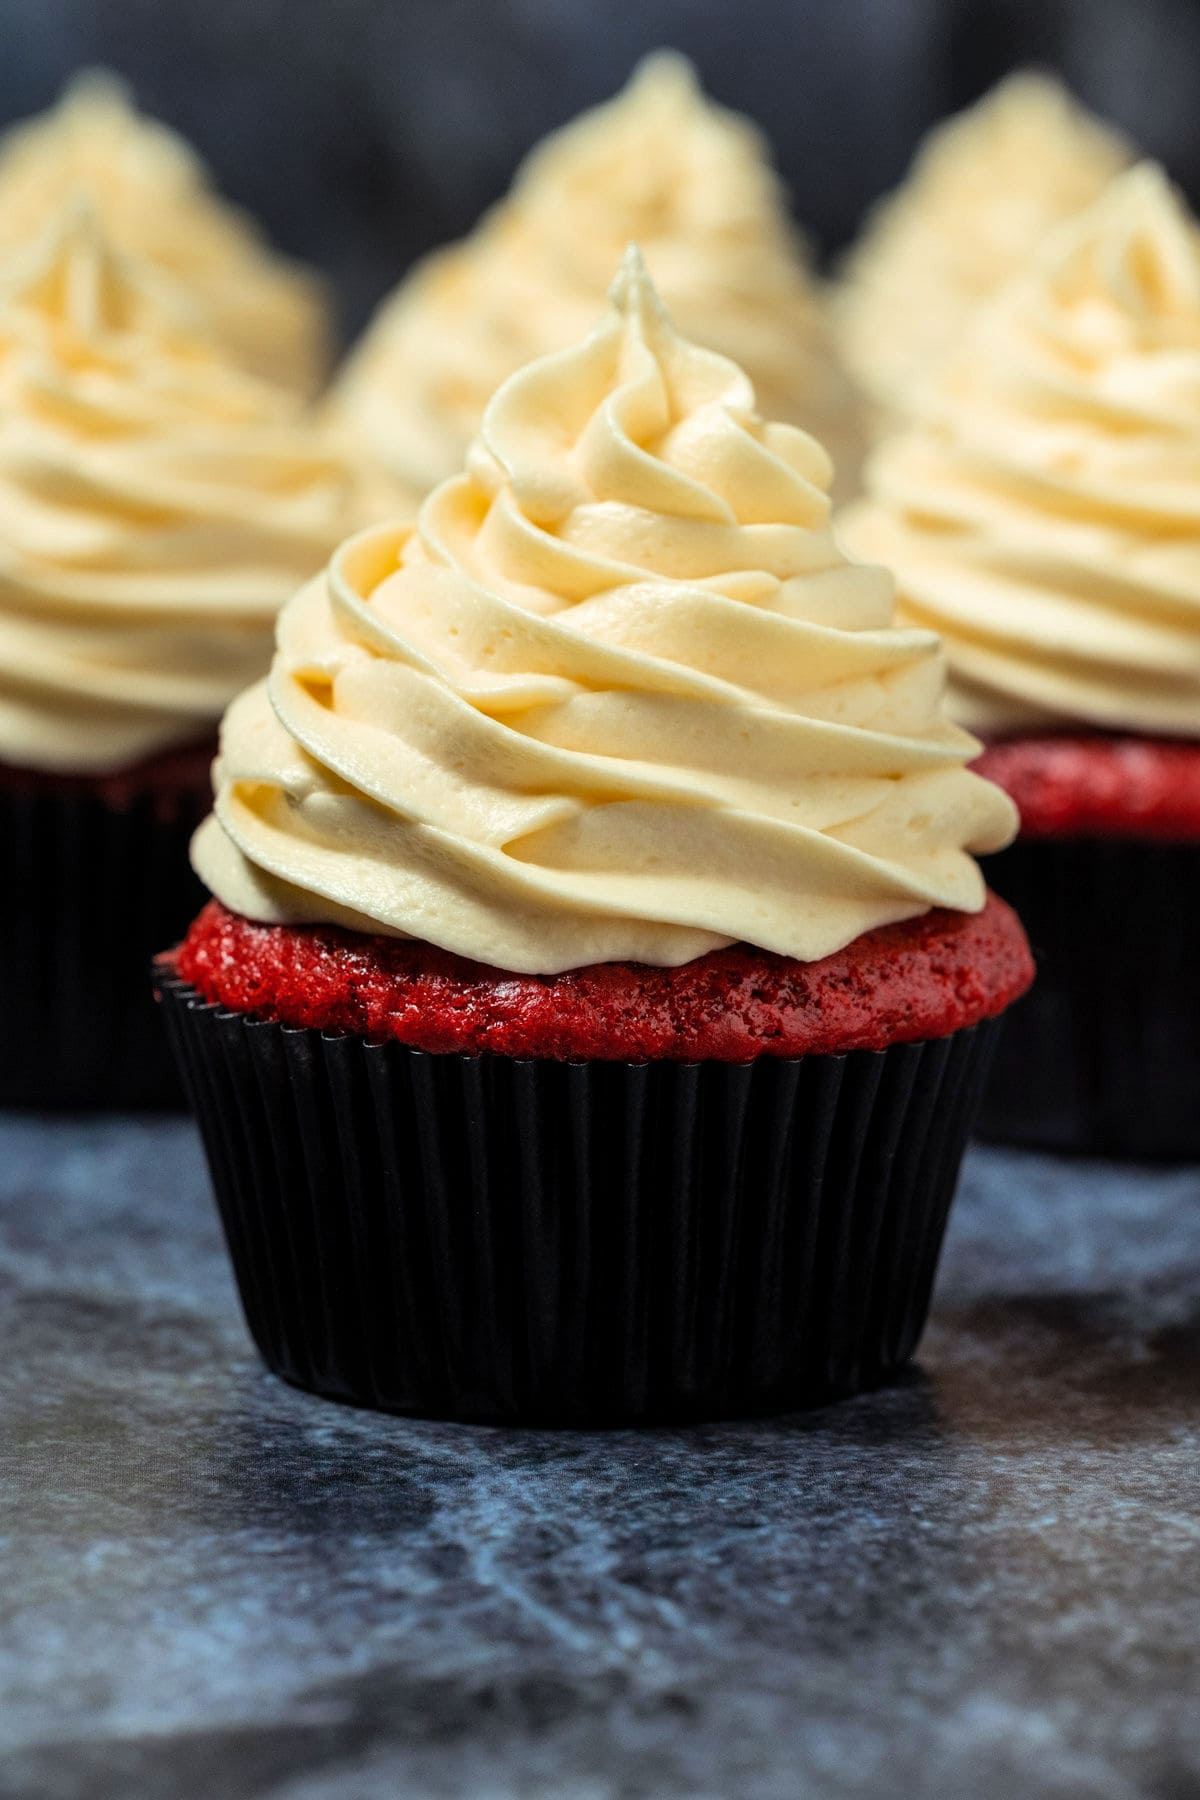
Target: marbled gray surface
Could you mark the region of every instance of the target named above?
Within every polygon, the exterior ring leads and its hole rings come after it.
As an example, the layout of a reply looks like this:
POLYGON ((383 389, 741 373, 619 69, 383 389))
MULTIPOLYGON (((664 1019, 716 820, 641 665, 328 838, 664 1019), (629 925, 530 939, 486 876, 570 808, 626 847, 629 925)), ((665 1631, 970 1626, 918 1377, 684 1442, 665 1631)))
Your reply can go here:
POLYGON ((190 1130, 181 1122, 10 1121, 0 1124, 0 1397, 4 1470, 0 1602, 0 1794, 51 1800, 390 1800, 400 1795, 674 1800, 892 1800, 1185 1800, 1200 1783, 1200 1170, 1131 1171, 982 1151, 970 1159, 920 1371, 892 1391, 777 1422, 595 1436, 445 1427, 362 1415, 291 1392, 261 1370, 243 1333, 190 1130))

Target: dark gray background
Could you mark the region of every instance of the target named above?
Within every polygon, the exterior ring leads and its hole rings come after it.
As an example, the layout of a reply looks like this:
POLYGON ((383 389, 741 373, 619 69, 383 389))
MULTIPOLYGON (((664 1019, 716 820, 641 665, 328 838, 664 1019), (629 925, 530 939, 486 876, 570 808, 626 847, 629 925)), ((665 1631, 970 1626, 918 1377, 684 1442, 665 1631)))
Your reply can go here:
POLYGON ((1014 64, 1033 59, 1055 66, 1093 107, 1123 123, 1196 197, 1200 184, 1200 6, 1192 0, 369 0, 0 0, 0 122, 40 109, 80 63, 106 61, 131 79, 142 105, 172 121, 200 146, 226 189, 259 214, 282 245, 323 265, 337 280, 345 329, 353 328, 416 252, 470 227, 482 207, 502 192, 520 155, 548 129, 620 86, 640 53, 664 43, 689 51, 716 97, 753 115, 768 132, 802 218, 826 250, 847 239, 867 200, 897 180, 922 129, 937 116, 967 102, 1014 64))

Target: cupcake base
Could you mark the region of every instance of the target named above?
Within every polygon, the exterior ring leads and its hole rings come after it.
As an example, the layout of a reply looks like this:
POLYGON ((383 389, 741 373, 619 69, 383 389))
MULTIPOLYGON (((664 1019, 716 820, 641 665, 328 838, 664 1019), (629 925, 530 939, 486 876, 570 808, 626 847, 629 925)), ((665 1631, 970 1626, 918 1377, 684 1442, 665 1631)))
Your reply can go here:
POLYGON ((208 1001, 161 963, 157 989, 205 1144, 248 1324, 267 1365, 288 1381, 327 1397, 412 1414, 467 1420, 599 1424, 726 1416, 804 1406, 881 1383, 911 1356, 924 1323, 948 1209, 998 1023, 991 1019, 930 1041, 870 1051, 741 1062, 579 1062, 438 1054, 255 1019, 208 1001))
POLYGON ((981 1111, 979 1134, 997 1140, 1057 1150, 1137 1158, 1200 1159, 1200 948, 1194 924, 1195 897, 1200 888, 1200 843, 1169 843, 1150 839, 1029 837, 987 861, 988 882, 1017 909, 1026 927, 1039 965, 1038 979, 1029 993, 1012 1008, 981 1111))
POLYGON ((4 997, 4 1031, 0 1036, 0 1105, 57 1108, 178 1106, 184 1099, 156 1009, 146 991, 145 963, 156 948, 181 932, 204 894, 187 861, 190 837, 208 805, 211 745, 170 754, 119 776, 91 778, 0 768, 0 831, 8 851, 4 882, 0 883, 0 982, 4 997))

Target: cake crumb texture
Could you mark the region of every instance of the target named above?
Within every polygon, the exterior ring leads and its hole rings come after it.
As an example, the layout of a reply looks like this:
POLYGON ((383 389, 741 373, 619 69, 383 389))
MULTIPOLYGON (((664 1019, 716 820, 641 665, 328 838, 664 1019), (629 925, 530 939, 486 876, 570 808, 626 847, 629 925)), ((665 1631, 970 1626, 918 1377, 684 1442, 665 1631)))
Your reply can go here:
POLYGON ((1102 836, 1192 840, 1200 838, 1200 742, 1093 734, 1029 736, 994 742, 973 765, 976 771, 1006 790, 1020 811, 1022 837, 1102 836))
POLYGON ((253 923, 212 900, 195 920, 182 945, 161 960, 209 1001, 274 1022, 395 1042, 429 1052, 560 1059, 749 1061, 762 1054, 785 1057, 883 1048, 893 1043, 940 1037, 999 1013, 1028 987, 1034 970, 1026 937, 1013 910, 991 894, 979 915, 937 909, 913 920, 878 928, 818 962, 805 963, 742 945, 727 947, 673 969, 610 962, 550 976, 508 974, 414 940, 357 934, 334 926, 275 926, 253 923))

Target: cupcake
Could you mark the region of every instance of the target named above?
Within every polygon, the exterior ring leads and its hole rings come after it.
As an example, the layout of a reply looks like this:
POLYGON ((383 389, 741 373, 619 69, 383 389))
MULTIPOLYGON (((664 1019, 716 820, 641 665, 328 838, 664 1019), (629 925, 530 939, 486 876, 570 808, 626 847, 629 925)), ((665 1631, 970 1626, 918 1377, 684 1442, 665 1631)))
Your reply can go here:
POLYGON ((188 839, 207 807, 216 725, 229 699, 270 665, 275 611, 356 522, 354 479, 300 416, 295 398, 244 373, 201 334, 189 294, 113 247, 94 213, 76 202, 0 278, 0 805, 9 866, 0 901, 0 964, 7 1027, 0 1042, 0 1102, 35 1104, 151 1103, 177 1091, 154 1009, 144 999, 146 960, 194 911, 197 891, 185 859, 188 839))
POLYGON ((849 547, 895 568, 903 620, 942 633, 951 668, 951 710, 989 743, 979 767, 1009 789, 1022 813, 1020 841, 988 866, 992 884, 1019 906, 1042 964, 1038 987, 1013 1015, 983 1114, 990 1135, 1057 1148, 1175 1156, 1200 1154, 1200 978, 1191 919, 1200 871, 1200 481, 1194 452, 1200 430, 1200 232, 1159 169, 1146 164, 1123 176, 1094 208, 1048 243, 1032 269, 987 310, 964 348, 931 384, 921 422, 877 452, 868 469, 869 499, 842 521, 849 547))
POLYGON ((77 196, 84 196, 99 219, 106 238, 120 251, 175 278, 205 315, 205 324, 243 366, 265 378, 311 394, 319 386, 329 362, 330 336, 327 299, 318 275, 271 252, 250 218, 215 195, 203 164, 186 143, 166 126, 135 113, 123 83, 105 72, 92 71, 74 80, 51 111, 10 129, 0 140, 0 260, 20 252, 77 196))
POLYGON ((905 422, 920 401, 927 374, 959 340, 980 306, 1022 271, 1044 235, 1091 204, 1131 159, 1130 147, 1116 131, 1090 116, 1052 76, 1027 70, 1007 78, 972 107, 937 126, 924 141, 902 186, 875 205, 846 261, 836 290, 834 312, 842 354, 871 403, 878 434, 905 422))
POLYGON ((433 491, 415 522, 353 537, 281 613, 271 676, 233 703, 223 725, 214 812, 197 833, 193 861, 215 897, 159 971, 159 989, 200 1123, 251 1330, 272 1369, 318 1393, 410 1412, 483 1419, 632 1420, 790 1406, 877 1382, 909 1357, 920 1332, 956 1171, 998 1014, 1031 978, 1027 946, 1014 914, 987 893, 970 852, 1003 845, 1016 825, 1008 798, 964 767, 978 745, 941 714, 942 662, 934 636, 893 628, 890 577, 845 560, 829 532, 829 459, 811 437, 757 416, 752 386, 735 365, 678 337, 632 250, 601 323, 582 345, 536 362, 500 386, 462 474, 433 491))
POLYGON ((576 342, 590 329, 627 241, 636 239, 682 331, 739 362, 755 383, 763 413, 810 429, 834 451, 844 493, 852 491, 861 447, 856 398, 837 358, 827 320, 764 142, 750 122, 706 100, 690 64, 676 53, 660 52, 643 61, 624 92, 548 137, 524 162, 508 195, 465 240, 424 259, 383 306, 334 390, 333 411, 390 472, 402 504, 415 505, 437 482, 456 474, 499 382, 533 358, 576 342))

